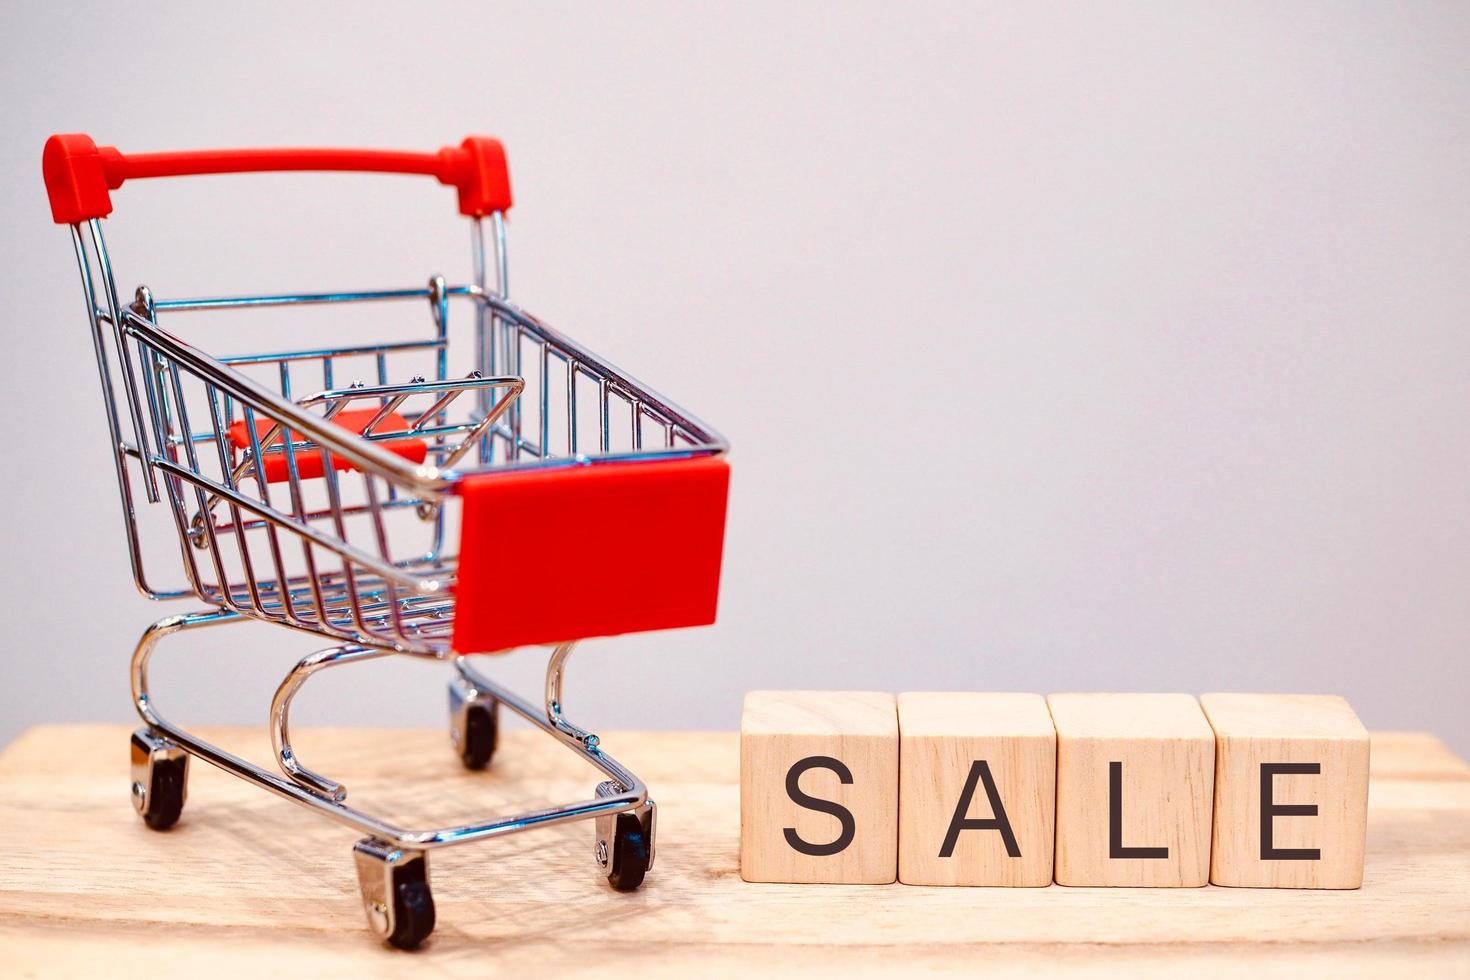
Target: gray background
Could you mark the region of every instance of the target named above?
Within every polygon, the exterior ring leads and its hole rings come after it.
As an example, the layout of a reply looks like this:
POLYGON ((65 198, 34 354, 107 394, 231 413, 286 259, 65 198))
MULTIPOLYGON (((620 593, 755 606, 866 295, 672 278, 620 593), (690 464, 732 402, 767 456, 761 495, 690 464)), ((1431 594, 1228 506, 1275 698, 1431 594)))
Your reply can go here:
MULTIPOLYGON (((7 281, 2 378, 7 649, 0 661, 0 740, 38 721, 129 720, 125 659, 141 626, 165 612, 131 591, 76 276, 65 233, 50 224, 38 164, 51 131, 84 131, 125 150, 296 143, 431 149, 478 131, 507 141, 518 202, 511 227, 513 297, 712 421, 733 440, 734 481, 721 615, 716 628, 591 642, 571 675, 573 708, 596 727, 733 728, 747 688, 1336 691, 1350 697, 1371 727, 1431 728, 1470 753, 1470 505, 1470 5, 1169 4, 704 7, 251 5, 39 4, 6 12, 0 164, 0 264, 7 281)), ((109 229, 123 285, 146 281, 161 295, 417 284, 433 272, 467 276, 467 235, 442 187, 403 178, 266 176, 143 183, 120 190, 109 229)), ((174 720, 262 723, 279 673, 319 642, 252 625, 203 636, 160 664, 160 697, 174 720)), ((401 661, 368 665, 323 681, 303 699, 302 721, 442 725, 443 671, 401 661)), ((539 656, 519 653, 492 667, 535 691, 539 656)))

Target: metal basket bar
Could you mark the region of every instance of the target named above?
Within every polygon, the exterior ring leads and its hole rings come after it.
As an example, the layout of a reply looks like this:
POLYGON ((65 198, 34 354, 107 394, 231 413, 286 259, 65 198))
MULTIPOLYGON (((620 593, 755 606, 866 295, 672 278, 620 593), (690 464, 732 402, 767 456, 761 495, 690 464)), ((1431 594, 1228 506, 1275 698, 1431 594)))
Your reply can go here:
MULTIPOLYGON (((464 434, 480 428, 479 423, 455 423, 439 426, 427 426, 405 430, 375 433, 367 435, 359 434, 360 438, 375 442, 389 442, 410 437, 427 439, 464 434)), ((196 443, 214 442, 215 437, 212 432, 195 432, 186 437, 181 435, 171 435, 167 437, 166 445, 178 447, 187 439, 196 443)), ((427 446, 427 453, 443 454, 456 447, 438 443, 427 446)), ((403 417, 411 426, 425 416, 417 413, 404 413, 403 417)), ((293 440, 298 450, 312 448, 312 443, 304 440, 293 440)), ((127 454, 137 457, 137 448, 130 443, 125 443, 127 454)), ((507 431, 500 426, 496 426, 497 431, 507 431)))
MULTIPOLYGON (((148 502, 155 503, 161 499, 149 457, 146 428, 143 422, 142 411, 132 379, 135 375, 131 356, 123 335, 124 331, 120 305, 99 219, 92 219, 87 222, 93 253, 96 257, 104 287, 105 311, 98 307, 95 286, 79 225, 72 225, 72 234, 89 307, 94 321, 106 322, 112 329, 114 342, 124 380, 123 386, 143 469, 144 486, 148 502)), ((145 386, 150 396, 154 393, 145 371, 145 386)), ((156 412, 156 407, 150 399, 150 411, 156 412)))
MULTIPOLYGON (((258 580, 242 523, 239 507, 231 503, 230 510, 233 527, 233 532, 245 572, 253 609, 260 606, 258 580)), ((227 427, 222 424, 219 394, 217 389, 210 385, 207 390, 212 427, 216 437, 214 441, 219 465, 232 489, 236 479, 229 472, 230 452, 225 443, 224 436, 227 427)), ((171 371, 177 385, 177 366, 171 371)), ((183 400, 180 396, 180 407, 182 412, 183 400)))
MULTIPOLYGON (((284 424, 292 431, 302 433, 324 450, 340 455, 361 469, 375 472, 408 485, 426 495, 441 495, 453 482, 442 477, 436 468, 421 468, 295 405, 161 329, 141 316, 128 311, 126 332, 170 361, 182 364, 194 375, 228 393, 237 401, 247 405, 263 416, 284 424)), ((290 466, 294 467, 294 454, 288 440, 283 447, 290 466)))
MULTIPOLYGON (((250 405, 263 415, 286 423, 291 430, 305 434, 313 444, 342 456, 364 471, 374 471, 425 496, 442 495, 455 481, 436 467, 421 468, 304 410, 254 383, 130 311, 127 331, 232 395, 235 400, 250 405)), ((726 444, 720 437, 679 408, 651 394, 648 389, 516 308, 503 306, 492 297, 487 300, 498 309, 525 322, 521 326, 539 338, 567 348, 567 354, 555 353, 583 365, 591 377, 619 376, 630 395, 663 418, 673 431, 690 442, 690 446, 600 455, 595 460, 583 455, 538 460, 534 465, 622 462, 722 453, 726 444)), ((515 468, 516 464, 503 464, 496 469, 515 468)), ((542 424, 545 429, 547 416, 543 412, 542 424)), ((478 467, 462 471, 466 473, 478 471, 478 467)), ((286 443, 288 457, 294 455, 286 443)))
MULTIPOLYGON (((522 310, 493 295, 486 295, 482 301, 496 313, 510 322, 506 325, 519 337, 530 337, 533 341, 545 344, 543 356, 554 356, 566 363, 575 364, 577 370, 594 380, 606 380, 620 389, 630 401, 635 400, 686 430, 698 449, 710 452, 724 452, 728 446, 724 438, 696 417, 661 396, 626 372, 522 310)), ((548 387, 543 383, 541 391, 543 399, 547 397, 548 387)), ((545 367, 541 379, 546 380, 545 367)), ((543 413, 543 426, 547 416, 543 413)))
MULTIPOLYGON (((358 436, 368 442, 388 442, 411 438, 437 438, 437 445, 425 449, 441 455, 441 467, 450 467, 470 449, 481 432, 511 405, 525 385, 519 377, 486 378, 474 375, 463 379, 428 382, 419 380, 405 384, 354 387, 322 392, 296 402, 302 409, 324 404, 329 406, 322 420, 331 421, 352 401, 380 397, 383 403, 358 436), (510 394, 500 401, 492 414, 472 424, 426 426, 426 420, 439 416, 465 390, 510 389, 510 394), (405 416, 405 422, 412 422, 407 429, 380 433, 373 431, 407 399, 417 395, 436 393, 441 395, 426 411, 405 416), (464 438, 452 445, 443 442, 442 435, 463 434, 464 438)), ((236 481, 250 469, 256 470, 256 479, 265 479, 259 471, 260 455, 254 448, 260 441, 273 448, 269 452, 279 452, 273 447, 276 441, 291 442, 293 451, 312 451, 312 440, 288 440, 281 436, 286 423, 277 420, 262 439, 258 435, 252 441, 252 454, 235 468, 231 481, 236 481)), ((222 429, 217 418, 213 433, 200 433, 206 441, 220 441, 222 429)))
POLYGON ((389 354, 446 347, 446 340, 436 339, 396 342, 345 347, 287 351, 225 356, 218 358, 220 363, 232 366, 313 360, 329 361, 334 358, 389 354))
MULTIPOLYGON (((382 500, 376 506, 362 505, 343 506, 342 513, 345 517, 355 517, 372 514, 376 510, 386 512, 415 508, 422 502, 417 498, 402 497, 392 500, 382 500)), ((318 509, 302 514, 292 515, 294 519, 302 521, 323 521, 333 516, 329 510, 318 509)), ((266 527, 277 527, 272 522, 264 519, 245 519, 240 526, 248 532, 266 527)), ((217 532, 233 530, 234 524, 215 522, 215 528, 217 532)), ((402 567, 415 563, 415 559, 395 563, 402 567)))
POLYGON ((509 444, 513 439, 519 448, 536 458, 529 462, 501 464, 495 467, 495 472, 509 472, 534 468, 543 469, 548 467, 631 462, 687 459, 693 457, 716 454, 719 450, 695 444, 681 447, 669 445, 662 449, 636 448, 627 451, 599 453, 594 456, 585 454, 542 456, 538 445, 522 437, 518 439, 511 430, 504 426, 494 426, 494 434, 501 437, 509 444))
MULTIPOLYGON (((160 311, 204 310, 247 307, 273 307, 309 304, 395 300, 434 299, 436 294, 432 286, 400 289, 314 293, 257 295, 161 300, 155 301, 155 308, 160 311)), ((444 286, 443 297, 484 296, 486 291, 477 285, 444 286)))
MULTIPOLYGON (((471 297, 485 305, 517 339, 524 338, 543 344, 542 397, 548 397, 546 356, 554 356, 591 380, 605 382, 627 401, 643 404, 684 427, 692 443, 718 452, 725 448, 725 440, 695 417, 659 396, 625 372, 554 329, 478 285, 444 286, 437 295, 434 287, 366 291, 229 297, 177 300, 154 300, 155 310, 202 310, 390 300, 426 300, 438 298, 471 297)), ((285 360, 321 359, 330 356, 347 356, 346 349, 313 351, 287 352, 264 355, 247 355, 255 360, 236 358, 218 360, 221 364, 266 363, 285 360)), ((361 353, 382 353, 397 349, 414 349, 386 345, 367 345, 361 353)), ((439 347, 438 340, 422 342, 425 347, 439 347)))
MULTIPOLYGON (((276 526, 290 531, 352 563, 364 566, 383 576, 428 592, 440 591, 443 582, 421 579, 404 572, 395 565, 384 561, 304 522, 299 518, 259 503, 220 482, 210 479, 190 468, 166 459, 155 459, 155 465, 166 472, 192 485, 202 508, 208 500, 207 491, 219 497, 232 506, 237 506, 276 526)), ((209 551, 213 556, 217 554, 216 525, 206 520, 202 525, 210 541, 209 551)), ((221 568, 221 581, 225 577, 221 568)), ((238 520, 231 527, 238 526, 238 520)))
MULTIPOLYGON (((252 457, 256 462, 255 478, 261 493, 262 502, 271 506, 269 481, 265 479, 259 434, 255 424, 255 413, 249 405, 242 405, 242 414, 250 440, 252 457)), ((277 577, 277 581, 284 581, 287 577, 276 523, 262 519, 261 523, 266 527, 271 558, 277 577)), ((288 596, 284 614, 289 623, 299 625, 305 622, 297 616, 295 605, 288 596)), ((318 591, 316 597, 320 611, 321 596, 318 591)))
MULTIPOLYGON (((180 423, 186 432, 190 430, 188 408, 183 393, 177 361, 168 361, 166 368, 158 373, 166 376, 167 387, 171 387, 180 423)), ((180 467, 181 472, 188 474, 191 482, 197 479, 200 468, 197 449, 191 440, 184 443, 187 467, 180 467)), ((216 537, 210 529, 208 554, 219 581, 227 581, 216 537)), ((155 426, 159 427, 158 440, 162 445, 166 437, 160 426, 161 420, 167 417, 164 411, 159 410, 154 413, 155 426)), ((177 514, 182 515, 183 497, 171 489, 169 496, 177 514)), ((158 362, 156 352, 146 343, 141 349, 150 365, 158 362)), ((168 470, 178 464, 161 456, 154 459, 154 464, 168 470)), ((196 484, 194 491, 198 505, 202 510, 208 498, 196 484)), ((191 562, 191 573, 197 583, 199 581, 197 563, 191 562)), ((227 604, 237 612, 243 611, 232 599, 227 604)), ((145 377, 152 376, 155 371, 145 372, 145 377)), ((160 399, 160 410, 166 399, 160 399)))

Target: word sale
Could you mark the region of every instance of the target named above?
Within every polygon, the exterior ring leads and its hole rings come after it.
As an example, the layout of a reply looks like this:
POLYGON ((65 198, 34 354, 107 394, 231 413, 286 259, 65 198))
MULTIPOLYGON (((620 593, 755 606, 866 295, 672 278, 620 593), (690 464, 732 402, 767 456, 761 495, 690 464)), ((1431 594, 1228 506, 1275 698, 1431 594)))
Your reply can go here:
POLYGON ((809 692, 752 692, 745 698, 741 744, 741 875, 746 881, 1036 887, 1045 885, 1195 887, 1209 884, 1246 887, 1351 889, 1362 883, 1366 825, 1369 743, 1367 732, 1346 700, 1326 695, 1226 694, 1054 694, 809 692))

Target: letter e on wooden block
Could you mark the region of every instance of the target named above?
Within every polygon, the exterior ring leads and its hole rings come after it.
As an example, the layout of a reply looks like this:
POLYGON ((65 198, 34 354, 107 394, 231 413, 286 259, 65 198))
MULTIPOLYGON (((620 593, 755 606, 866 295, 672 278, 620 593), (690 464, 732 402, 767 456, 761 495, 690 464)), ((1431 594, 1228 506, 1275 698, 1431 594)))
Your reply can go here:
POLYGON ((899 881, 917 885, 1046 886, 1052 882, 1055 814, 1056 735, 1045 700, 1037 694, 983 693, 903 693, 898 698, 900 744, 899 881))
POLYGON ((1220 885, 1255 887, 1348 889, 1361 886, 1364 860, 1369 760, 1369 735, 1349 704, 1340 697, 1320 695, 1224 694, 1205 694, 1200 700, 1217 738, 1216 795, 1211 882, 1220 885))
POLYGON ((899 736, 895 698, 891 694, 866 692, 754 691, 745 696, 741 736, 741 877, 752 882, 881 884, 896 881, 897 857, 899 736))
POLYGON ((1047 697, 1058 737, 1057 810, 1055 881, 1065 886, 1204 887, 1209 878, 1215 750, 1214 733, 1196 699, 1185 694, 1055 694, 1047 697))

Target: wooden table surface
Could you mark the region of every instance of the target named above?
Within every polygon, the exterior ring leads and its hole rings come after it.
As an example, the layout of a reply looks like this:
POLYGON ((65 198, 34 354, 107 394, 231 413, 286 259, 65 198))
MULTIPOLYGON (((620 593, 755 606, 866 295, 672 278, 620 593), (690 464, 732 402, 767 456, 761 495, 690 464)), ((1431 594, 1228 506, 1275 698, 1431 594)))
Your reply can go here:
MULTIPOLYGON (((69 726, 31 729, 0 755, 0 819, 8 841, 0 867, 0 974, 167 977, 241 975, 524 975, 534 970, 575 977, 606 966, 633 977, 769 974, 796 970, 853 977, 935 974, 1301 975, 1470 975, 1470 768, 1430 735, 1374 735, 1366 879, 1362 890, 1341 892, 1226 889, 1001 889, 747 884, 738 875, 738 737, 734 734, 606 734, 608 749, 647 779, 660 806, 657 864, 642 892, 625 896, 608 890, 591 857, 591 826, 575 824, 432 853, 430 867, 439 924, 424 949, 396 952, 375 941, 364 927, 347 830, 194 760, 184 819, 168 834, 148 831, 128 800, 127 727, 69 726)), ((489 772, 461 771, 442 731, 306 730, 296 736, 303 760, 348 784, 354 803, 418 826, 488 815, 508 807, 586 796, 597 780, 573 756, 536 731, 509 731, 489 772)), ((205 735, 258 761, 270 759, 264 730, 214 729, 205 735)))

